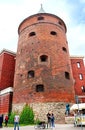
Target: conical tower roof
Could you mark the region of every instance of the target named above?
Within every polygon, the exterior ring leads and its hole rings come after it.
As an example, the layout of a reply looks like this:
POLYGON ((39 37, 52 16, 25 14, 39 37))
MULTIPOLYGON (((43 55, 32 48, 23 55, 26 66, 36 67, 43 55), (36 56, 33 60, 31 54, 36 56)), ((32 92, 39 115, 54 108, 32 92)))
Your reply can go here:
POLYGON ((44 9, 43 8, 41 3, 41 7, 38 13, 45 13, 44 9))

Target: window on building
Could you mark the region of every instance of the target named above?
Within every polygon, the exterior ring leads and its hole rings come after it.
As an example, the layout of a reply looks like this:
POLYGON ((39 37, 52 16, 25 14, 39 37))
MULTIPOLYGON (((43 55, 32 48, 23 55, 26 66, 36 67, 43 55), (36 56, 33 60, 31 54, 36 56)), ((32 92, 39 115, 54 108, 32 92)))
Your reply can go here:
POLYGON ((83 79, 83 75, 81 74, 79 74, 79 79, 82 80, 83 79))
POLYGON ((29 36, 33 36, 37 34, 35 32, 31 32, 30 31, 29 36))
POLYGON ((31 70, 29 71, 28 72, 28 78, 30 78, 34 77, 34 72, 35 71, 31 70))
POLYGON ((85 92, 85 86, 82 86, 81 88, 82 92, 85 92))
POLYGON ((70 79, 70 76, 68 72, 65 72, 65 77, 66 79, 70 79))
POLYGON ((20 78, 21 77, 24 75, 20 74, 20 78))
POLYGON ((50 34, 52 35, 56 35, 58 34, 54 31, 51 31, 50 34))
POLYGON ((41 55, 40 58, 41 62, 46 62, 48 60, 48 56, 46 55, 41 55))
POLYGON ((40 84, 36 86, 36 92, 43 92, 44 90, 44 85, 40 84))
POLYGON ((77 62, 77 68, 80 68, 80 62, 77 62))
POLYGON ((64 47, 62 47, 62 50, 66 52, 67 52, 67 49, 64 47))
POLYGON ((57 22, 61 25, 62 25, 62 22, 61 21, 57 22))
POLYGON ((44 20, 44 17, 40 16, 39 15, 38 20, 44 20))
POLYGON ((68 44, 68 41, 65 42, 68 44))

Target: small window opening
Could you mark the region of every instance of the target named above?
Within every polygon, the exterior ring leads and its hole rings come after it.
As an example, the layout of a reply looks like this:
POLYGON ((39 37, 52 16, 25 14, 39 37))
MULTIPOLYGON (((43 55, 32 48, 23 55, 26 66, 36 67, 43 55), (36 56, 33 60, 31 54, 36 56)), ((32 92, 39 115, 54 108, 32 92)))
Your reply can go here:
POLYGON ((44 90, 44 85, 40 84, 36 86, 36 92, 43 92, 44 90))
POLYGON ((28 77, 30 78, 34 77, 34 71, 32 70, 28 72, 28 77))
POLYGON ((61 21, 57 22, 61 25, 62 25, 62 22, 61 21))
POLYGON ((40 16, 39 18, 38 16, 38 20, 44 20, 44 17, 40 16))
POLYGON ((21 77, 24 76, 22 74, 18 73, 17 75, 21 77))
POLYGON ((68 72, 65 72, 65 77, 66 79, 70 79, 70 76, 68 72))
POLYGON ((65 42, 68 44, 68 41, 65 42))
POLYGON ((81 74, 79 74, 79 79, 82 80, 83 80, 83 75, 81 74))
POLYGON ((20 78, 21 77, 24 75, 20 74, 20 78))
POLYGON ((56 35, 58 34, 54 31, 51 31, 50 34, 52 35, 56 35))
POLYGON ((67 49, 64 47, 62 47, 62 50, 66 52, 67 52, 67 49))
POLYGON ((85 86, 82 86, 81 88, 82 92, 85 92, 85 86))
POLYGON ((80 62, 77 62, 77 68, 80 68, 80 62))
POLYGON ((29 32, 29 36, 33 36, 37 34, 35 32, 31 32, 30 34, 29 32))
POLYGON ((40 56, 41 63, 42 62, 46 62, 48 60, 48 56, 44 55, 40 56))

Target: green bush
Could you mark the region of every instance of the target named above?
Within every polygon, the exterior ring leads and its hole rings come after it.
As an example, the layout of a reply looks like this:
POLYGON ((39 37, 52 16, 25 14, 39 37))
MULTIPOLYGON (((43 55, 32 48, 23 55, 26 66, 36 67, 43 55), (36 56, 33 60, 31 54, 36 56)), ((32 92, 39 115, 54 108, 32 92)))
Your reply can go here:
POLYGON ((11 112, 9 115, 9 119, 8 122, 9 124, 13 124, 14 122, 14 117, 16 113, 15 112, 11 112))
POLYGON ((32 108, 29 107, 31 106, 25 105, 23 108, 23 109, 20 115, 20 124, 27 124, 25 125, 30 124, 34 124, 34 114, 32 108))

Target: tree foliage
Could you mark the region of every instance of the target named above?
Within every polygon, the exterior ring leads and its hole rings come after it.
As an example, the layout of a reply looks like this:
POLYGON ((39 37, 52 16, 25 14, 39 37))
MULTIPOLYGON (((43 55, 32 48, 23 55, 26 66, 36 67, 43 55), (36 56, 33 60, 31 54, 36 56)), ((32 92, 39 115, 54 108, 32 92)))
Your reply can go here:
POLYGON ((14 122, 14 117, 16 113, 15 112, 11 112, 9 115, 9 119, 8 122, 9 124, 13 124, 14 122))
POLYGON ((34 114, 32 108, 29 108, 31 107, 26 104, 23 108, 23 109, 20 115, 20 124, 33 124, 34 122, 34 114))
POLYGON ((34 124, 34 114, 32 108, 26 104, 23 108, 23 109, 19 115, 19 112, 11 112, 9 115, 9 122, 8 120, 9 124, 13 124, 14 122, 14 118, 17 113, 20 117, 20 122, 18 123, 27 125, 30 124, 34 124))

